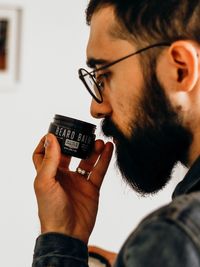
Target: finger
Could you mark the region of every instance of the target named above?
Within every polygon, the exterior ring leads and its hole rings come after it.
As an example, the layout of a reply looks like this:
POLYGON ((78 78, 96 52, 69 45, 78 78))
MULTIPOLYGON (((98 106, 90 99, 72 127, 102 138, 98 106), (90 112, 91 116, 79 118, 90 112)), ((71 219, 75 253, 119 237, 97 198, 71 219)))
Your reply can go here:
MULTIPOLYGON (((55 177, 61 157, 60 145, 59 144, 56 138, 53 134, 47 134, 45 138, 45 142, 44 144, 45 148, 45 152, 43 158, 40 168, 38 171, 38 178, 43 179, 47 179, 55 177)), ((36 152, 40 153, 40 149, 39 148, 36 152)))
POLYGON ((98 158, 102 152, 105 146, 103 141, 101 140, 96 140, 95 143, 94 149, 90 156, 86 159, 85 160, 81 160, 78 167, 88 172, 91 172, 94 167, 95 164, 98 158))
POLYGON ((63 155, 62 153, 59 165, 60 170, 61 169, 68 169, 69 165, 71 161, 71 156, 63 155))
POLYGON ((103 151, 98 160, 90 176, 90 180, 93 184, 99 188, 100 188, 101 185, 104 177, 107 171, 110 161, 112 157, 113 151, 113 145, 111 142, 107 142, 105 146, 103 151))
POLYGON ((45 152, 44 144, 45 142, 45 135, 40 141, 33 153, 33 156, 32 157, 34 165, 37 170, 38 166, 40 166, 43 160, 45 152))

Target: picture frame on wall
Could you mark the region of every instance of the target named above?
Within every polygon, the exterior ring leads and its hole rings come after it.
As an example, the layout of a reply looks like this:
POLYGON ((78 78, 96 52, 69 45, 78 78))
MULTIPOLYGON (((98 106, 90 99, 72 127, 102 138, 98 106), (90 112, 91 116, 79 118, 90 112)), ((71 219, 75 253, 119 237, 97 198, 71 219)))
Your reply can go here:
POLYGON ((0 7, 0 90, 3 89, 9 88, 15 85, 19 79, 19 71, 20 47, 21 13, 21 9, 16 7, 0 7))

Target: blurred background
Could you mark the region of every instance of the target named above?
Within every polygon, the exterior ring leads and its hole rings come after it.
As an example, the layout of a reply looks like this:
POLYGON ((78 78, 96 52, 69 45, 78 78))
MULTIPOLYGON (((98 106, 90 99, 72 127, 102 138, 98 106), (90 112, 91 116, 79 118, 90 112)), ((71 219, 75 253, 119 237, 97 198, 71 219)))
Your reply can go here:
MULTIPOLYGON (((54 114, 60 114, 88 121, 98 125, 97 136, 102 137, 99 128, 99 122, 91 118, 89 113, 90 97, 78 78, 77 71, 78 67, 85 67, 86 56, 85 51, 89 30, 85 23, 85 10, 88 0, 82 0, 70 1, 62 0, 0 0, 0 7, 21 9, 20 42, 16 41, 16 46, 20 46, 19 62, 17 68, 19 72, 19 80, 8 86, 0 81, 0 119, 1 123, 0 132, 0 212, 1 216, 0 225, 0 236, 1 266, 31 266, 35 240, 40 232, 40 228, 37 213, 37 207, 33 187, 35 172, 32 162, 32 153, 40 139, 47 131, 54 114)), ((99 211, 95 228, 90 239, 90 244, 102 247, 117 252, 128 235, 137 225, 144 216, 156 208, 170 201, 172 192, 176 184, 186 171, 180 165, 174 172, 175 179, 161 193, 154 197, 142 198, 128 188, 123 182, 115 166, 115 156, 111 163, 101 191, 99 211)), ((74 159, 71 166, 72 169, 76 167, 78 160, 74 159)), ((0 71, 4 71, 5 61, 0 71)))

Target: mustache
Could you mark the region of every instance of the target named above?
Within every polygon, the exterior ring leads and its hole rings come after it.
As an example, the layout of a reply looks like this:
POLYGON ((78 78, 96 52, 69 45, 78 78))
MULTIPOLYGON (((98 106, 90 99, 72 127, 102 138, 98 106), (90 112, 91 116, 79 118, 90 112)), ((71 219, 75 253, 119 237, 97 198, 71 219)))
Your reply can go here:
POLYGON ((105 117, 101 123, 101 128, 104 135, 104 136, 109 137, 113 137, 115 139, 119 139, 117 140, 124 139, 124 135, 123 134, 119 129, 115 123, 108 117, 106 117, 106 119, 105 117))

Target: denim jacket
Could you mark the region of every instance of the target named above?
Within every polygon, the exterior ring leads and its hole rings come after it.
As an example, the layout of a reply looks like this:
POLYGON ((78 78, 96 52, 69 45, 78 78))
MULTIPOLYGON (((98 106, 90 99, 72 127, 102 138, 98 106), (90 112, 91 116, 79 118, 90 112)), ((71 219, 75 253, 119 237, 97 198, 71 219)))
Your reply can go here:
MULTIPOLYGON (((120 250, 116 261, 113 267, 200 267, 200 177, 200 156, 190 169, 183 180, 177 186, 173 194, 171 203, 166 205, 147 216, 130 235, 120 250)), ((56 233, 41 234, 37 239, 36 242, 32 267, 88 267, 88 257, 87 246, 81 241, 71 237, 56 233)))

